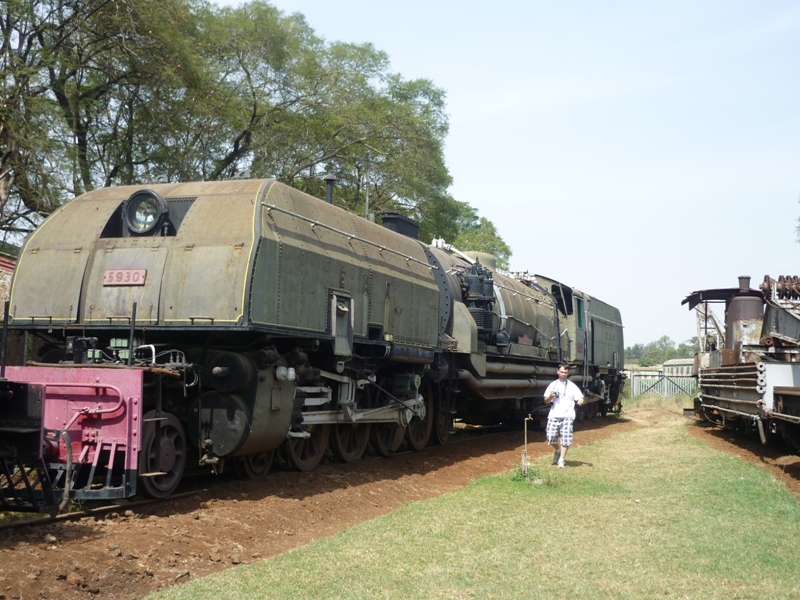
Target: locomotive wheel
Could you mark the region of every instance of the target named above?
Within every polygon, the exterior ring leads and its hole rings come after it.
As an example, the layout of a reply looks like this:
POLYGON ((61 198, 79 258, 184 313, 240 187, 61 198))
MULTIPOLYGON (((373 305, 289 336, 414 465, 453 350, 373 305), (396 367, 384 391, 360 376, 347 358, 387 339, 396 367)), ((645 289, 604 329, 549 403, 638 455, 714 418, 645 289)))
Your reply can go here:
POLYGON ((334 427, 330 441, 330 447, 335 457, 341 462, 348 463, 357 460, 363 455, 370 438, 371 424, 341 424, 334 427))
POLYGON ((426 386, 426 392, 423 400, 426 410, 424 420, 415 415, 406 427, 405 438, 409 447, 415 451, 419 451, 425 448, 430 439, 434 418, 432 395, 430 391, 430 386, 426 386))
POLYGON ((238 457, 234 462, 233 466, 237 476, 242 479, 256 480, 264 478, 268 473, 271 467, 275 453, 272 449, 271 451, 238 457))
POLYGON ((441 445, 446 444, 449 439, 450 434, 453 424, 452 416, 449 411, 441 407, 441 402, 437 402, 434 415, 433 436, 434 443, 441 445))
POLYGON ((287 457, 290 464, 296 469, 300 471, 309 471, 314 469, 319 463, 324 455, 327 448, 330 435, 330 425, 313 425, 308 428, 311 435, 309 438, 289 437, 284 441, 287 457))
POLYGON ((393 424, 381 423, 376 425, 372 428, 371 439, 373 449, 377 454, 383 457, 387 457, 393 455, 399 448, 404 440, 405 430, 393 424))
POLYGON ((586 419, 594 419, 597 414, 597 410, 598 402, 591 402, 586 408, 586 419))
POLYGON ((143 421, 142 446, 140 451, 138 463, 141 487, 144 494, 152 498, 159 499, 169 496, 177 487, 182 477, 186 461, 186 440, 183 428, 177 418, 171 414, 162 412, 162 421, 147 421, 156 417, 155 410, 144 414, 143 421), (146 475, 149 473, 160 473, 156 475, 146 475))

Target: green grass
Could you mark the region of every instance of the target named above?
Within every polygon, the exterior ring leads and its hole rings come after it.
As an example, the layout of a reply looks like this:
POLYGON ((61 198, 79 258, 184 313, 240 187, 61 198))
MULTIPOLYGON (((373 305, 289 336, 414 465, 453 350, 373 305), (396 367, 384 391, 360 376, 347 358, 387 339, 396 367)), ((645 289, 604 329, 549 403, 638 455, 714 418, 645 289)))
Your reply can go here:
POLYGON ((633 416, 648 425, 592 445, 574 448, 567 457, 568 469, 551 468, 548 455, 531 465, 538 484, 521 476, 518 470, 478 480, 462 489, 428 501, 409 504, 391 514, 269 560, 236 568, 155 594, 151 599, 378 598, 681 598, 724 599, 800 598, 800 506, 777 480, 756 467, 708 447, 687 434, 682 418, 641 401, 633 416))

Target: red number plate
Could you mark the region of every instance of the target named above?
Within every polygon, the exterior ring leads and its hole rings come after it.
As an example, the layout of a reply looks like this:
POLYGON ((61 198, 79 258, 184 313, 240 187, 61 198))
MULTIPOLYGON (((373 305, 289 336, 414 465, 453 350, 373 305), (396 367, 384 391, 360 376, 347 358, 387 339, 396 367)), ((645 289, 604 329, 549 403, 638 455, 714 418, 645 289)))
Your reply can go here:
POLYGON ((145 284, 147 269, 111 269, 105 271, 103 281, 103 286, 137 286, 145 284))

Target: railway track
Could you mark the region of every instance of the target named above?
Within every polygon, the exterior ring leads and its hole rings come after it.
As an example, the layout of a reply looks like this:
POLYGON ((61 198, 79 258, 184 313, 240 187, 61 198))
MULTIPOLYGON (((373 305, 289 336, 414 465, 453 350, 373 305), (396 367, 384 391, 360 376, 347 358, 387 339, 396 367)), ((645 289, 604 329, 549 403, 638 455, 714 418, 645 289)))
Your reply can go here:
MULTIPOLYGON (((195 487, 187 481, 181 486, 193 488, 169 496, 162 499, 148 499, 136 500, 120 504, 113 504, 101 506, 45 517, 30 519, 22 519, 0 524, 0 533, 7 531, 29 527, 38 527, 68 521, 76 521, 86 518, 101 516, 116 512, 146 508, 168 503, 168 502, 212 491, 212 488, 200 486, 195 487)), ((498 427, 484 427, 456 431, 445 446, 449 447, 478 440, 483 440, 509 433, 509 430, 498 427)), ((396 453, 389 457, 373 456, 362 459, 368 461, 393 459, 411 455, 423 455, 435 446, 429 446, 419 451, 405 449, 396 453)), ((201 479, 204 485, 208 477, 202 475, 201 479)))
POLYGON ((0 525, 0 532, 26 527, 47 525, 61 522, 78 520, 89 517, 95 517, 115 512, 121 510, 127 510, 165 503, 170 501, 195 495, 201 492, 207 492, 207 489, 199 489, 179 493, 163 499, 148 499, 130 502, 123 504, 116 504, 86 509, 74 512, 64 513, 53 516, 24 520, 15 521, 0 525))

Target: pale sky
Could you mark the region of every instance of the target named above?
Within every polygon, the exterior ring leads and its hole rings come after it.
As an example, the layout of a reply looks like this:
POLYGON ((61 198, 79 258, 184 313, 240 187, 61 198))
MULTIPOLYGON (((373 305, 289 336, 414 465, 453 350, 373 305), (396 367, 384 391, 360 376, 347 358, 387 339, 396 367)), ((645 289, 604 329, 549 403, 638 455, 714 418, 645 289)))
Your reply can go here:
POLYGON ((627 345, 650 342, 666 334, 679 343, 696 334, 694 315, 679 303, 692 290, 736 286, 738 275, 750 275, 756 288, 765 275, 800 275, 800 246, 795 232, 800 206, 800 1, 637 1, 275 0, 272 4, 286 13, 301 12, 318 35, 330 41, 369 42, 390 56, 393 71, 408 79, 427 78, 446 91, 450 129, 444 155, 454 182, 450 192, 491 220, 512 249, 511 268, 549 275, 621 309, 627 345))

